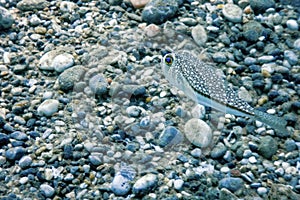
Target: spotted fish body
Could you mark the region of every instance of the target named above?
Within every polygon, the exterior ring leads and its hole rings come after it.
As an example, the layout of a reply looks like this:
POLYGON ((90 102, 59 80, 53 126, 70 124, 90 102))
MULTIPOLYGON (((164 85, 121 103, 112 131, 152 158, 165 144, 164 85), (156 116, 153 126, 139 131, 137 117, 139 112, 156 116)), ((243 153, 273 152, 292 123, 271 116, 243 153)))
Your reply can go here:
POLYGON ((283 119, 260 111, 255 109, 242 99, 238 97, 237 93, 230 87, 228 86, 221 73, 211 64, 203 62, 187 51, 181 51, 173 53, 166 54, 162 60, 162 71, 169 82, 184 92, 189 97, 200 104, 211 107, 223 112, 239 116, 246 116, 265 123, 281 132, 286 132, 286 121, 283 119))

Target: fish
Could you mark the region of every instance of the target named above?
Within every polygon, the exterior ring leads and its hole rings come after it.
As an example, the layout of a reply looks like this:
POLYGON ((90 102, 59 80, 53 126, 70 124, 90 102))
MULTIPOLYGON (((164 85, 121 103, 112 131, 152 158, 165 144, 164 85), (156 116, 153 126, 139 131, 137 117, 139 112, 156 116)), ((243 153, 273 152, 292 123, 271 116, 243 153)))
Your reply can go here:
POLYGON ((213 63, 204 62, 188 51, 182 50, 176 52, 168 53, 164 55, 161 61, 161 68, 164 75, 171 84, 184 92, 186 96, 198 103, 208 107, 211 107, 224 113, 228 113, 236 116, 247 117, 260 121, 268 125, 272 128, 283 133, 288 131, 286 128, 287 122, 283 118, 263 112, 250 106, 246 101, 240 98, 235 90, 231 87, 225 79, 223 74, 217 69, 213 63))

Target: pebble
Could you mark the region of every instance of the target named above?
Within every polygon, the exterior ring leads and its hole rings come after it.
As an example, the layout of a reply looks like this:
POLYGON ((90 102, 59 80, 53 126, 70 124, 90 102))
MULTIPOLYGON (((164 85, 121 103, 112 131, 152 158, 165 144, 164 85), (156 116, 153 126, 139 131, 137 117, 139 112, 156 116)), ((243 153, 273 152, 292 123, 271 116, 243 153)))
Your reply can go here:
POLYGON ((285 50, 284 53, 284 58, 292 65, 296 65, 298 62, 298 58, 297 53, 296 55, 293 51, 289 50, 285 50))
POLYGON ((227 150, 226 146, 222 143, 218 143, 212 150, 210 154, 210 155, 213 159, 217 159, 223 157, 225 154, 227 150))
POLYGON ((205 29, 202 25, 198 25, 192 28, 192 30, 191 35, 192 33, 192 37, 196 44, 200 46, 204 46, 206 44, 208 37, 205 29))
POLYGON ((44 116, 50 117, 55 113, 58 111, 59 101, 55 99, 48 99, 44 101, 39 105, 39 107, 37 109, 38 114, 44 116))
POLYGON ((91 90, 94 94, 102 96, 103 95, 107 93, 107 89, 108 85, 107 79, 105 78, 103 74, 98 74, 94 76, 89 80, 89 86, 91 90))
POLYGON ((297 146, 294 140, 290 139, 287 139, 285 142, 285 148, 287 152, 291 152, 297 149, 297 146))
POLYGON ((130 181, 129 179, 125 177, 120 174, 117 174, 114 178, 111 184, 111 189, 114 194, 119 195, 125 195, 129 192, 131 188, 130 181))
POLYGON ((260 143, 258 147, 258 153, 267 159, 271 159, 274 154, 276 154, 278 148, 277 143, 277 142, 273 137, 269 136, 265 136, 261 138, 260 143))
POLYGON ((154 24, 149 24, 146 28, 145 26, 145 30, 144 30, 146 35, 149 37, 153 37, 157 36, 160 32, 160 30, 159 26, 158 26, 154 24))
POLYGON ((219 187, 221 188, 225 188, 231 191, 231 192, 235 192, 243 187, 243 180, 241 178, 237 178, 229 177, 228 178, 224 178, 219 181, 219 187))
POLYGON ((4 146, 4 145, 8 144, 9 140, 9 136, 5 134, 0 132, 0 147, 4 146))
POLYGON ((172 146, 178 144, 183 141, 183 136, 181 132, 176 128, 172 126, 167 126, 162 132, 159 137, 158 142, 161 147, 172 146))
POLYGON ((176 0, 152 0, 146 5, 142 12, 142 19, 146 22, 150 24, 152 23, 155 24, 160 24, 166 21, 175 15, 178 9, 178 1, 176 0))
POLYGON ((23 11, 29 11, 38 10, 42 10, 47 7, 49 6, 49 2, 48 2, 45 0, 23 0, 17 3, 17 8, 23 11))
POLYGON ((79 82, 83 76, 86 71, 86 68, 80 65, 79 65, 67 69, 60 74, 57 80, 58 80, 58 83, 61 90, 65 90, 66 91, 72 89, 75 83, 79 82))
POLYGON ((226 19, 234 23, 238 23, 242 21, 242 17, 243 13, 242 9, 238 6, 234 4, 225 4, 222 10, 222 12, 226 19))
POLYGON ((176 179, 174 182, 174 189, 179 191, 182 190, 182 189, 184 182, 182 179, 176 179))
POLYGON ((14 20, 12 16, 8 10, 0 6, 0 30, 7 29, 9 29, 12 25, 14 22, 14 20))
POLYGON ((265 12, 268 8, 273 8, 275 7, 275 3, 274 0, 249 0, 250 5, 255 14, 261 14, 265 12))
POLYGON ((144 195, 150 192, 152 189, 156 187, 158 183, 158 179, 157 175, 153 174, 147 174, 137 180, 134 184, 132 190, 133 193, 137 195, 144 195))
POLYGON ((246 40, 250 42, 256 42, 262 34, 264 28, 263 27, 259 22, 252 20, 243 25, 243 35, 246 40))
POLYGON ((259 187, 258 189, 257 187, 257 193, 262 196, 266 195, 268 191, 267 188, 263 187, 259 187))
POLYGON ((32 158, 29 156, 23 156, 19 161, 19 166, 23 169, 27 168, 28 167, 32 164, 32 158))
POLYGON ((286 24, 288 28, 289 29, 293 31, 297 31, 299 28, 299 26, 296 20, 290 19, 291 20, 287 20, 286 24))
POLYGON ((23 157, 26 151, 25 148, 21 147, 16 147, 8 149, 5 153, 5 157, 9 160, 13 161, 18 160, 22 157, 23 157))
POLYGON ((130 1, 133 6, 133 7, 139 9, 137 8, 142 8, 146 6, 150 0, 130 0, 130 1))
POLYGON ((74 65, 74 58, 71 54, 67 53, 63 53, 62 51, 57 50, 53 50, 46 53, 40 58, 39 63, 39 68, 43 70, 53 71, 54 70, 60 73, 74 65))
POLYGON ((27 135, 23 132, 19 131, 16 131, 12 133, 11 132, 10 137, 16 140, 23 141, 27 141, 28 139, 27 135))
POLYGON ((19 183, 23 185, 27 183, 29 179, 28 177, 22 177, 21 179, 20 177, 19 183))
POLYGON ((51 186, 45 183, 45 184, 40 185, 40 190, 43 195, 47 198, 49 198, 53 197, 55 193, 55 189, 51 186))
POLYGON ((296 50, 300 51, 300 38, 296 40, 295 40, 293 45, 296 50))
POLYGON ((209 146, 212 142, 212 131, 208 124, 202 120, 200 119, 193 118, 186 122, 185 127, 184 125, 184 130, 186 138, 194 145, 198 147, 205 148, 209 146))
POLYGON ((196 148, 191 151, 191 155, 196 158, 199 158, 202 154, 202 152, 200 148, 196 148))

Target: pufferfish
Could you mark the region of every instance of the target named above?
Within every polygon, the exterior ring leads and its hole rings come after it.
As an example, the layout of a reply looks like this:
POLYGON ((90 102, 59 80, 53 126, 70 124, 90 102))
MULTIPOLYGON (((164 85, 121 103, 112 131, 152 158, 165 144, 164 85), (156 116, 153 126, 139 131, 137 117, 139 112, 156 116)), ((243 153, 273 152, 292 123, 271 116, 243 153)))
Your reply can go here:
POLYGON ((235 90, 228 86, 221 73, 218 73, 218 71, 213 64, 204 62, 197 58, 187 51, 177 51, 179 52, 169 53, 164 56, 161 63, 163 73, 168 81, 173 85, 184 92, 187 96, 198 103, 215 109, 227 113, 238 116, 247 117, 260 121, 266 124, 280 132, 285 133, 287 132, 286 126, 287 122, 282 118, 260 111, 252 107, 245 101, 238 96, 235 90))

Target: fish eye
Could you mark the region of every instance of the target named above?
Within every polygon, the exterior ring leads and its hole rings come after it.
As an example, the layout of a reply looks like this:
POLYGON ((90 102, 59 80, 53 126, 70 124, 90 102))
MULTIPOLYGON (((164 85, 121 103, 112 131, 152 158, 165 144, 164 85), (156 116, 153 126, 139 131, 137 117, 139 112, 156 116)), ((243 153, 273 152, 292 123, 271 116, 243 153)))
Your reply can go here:
POLYGON ((166 55, 165 59, 165 63, 169 66, 171 66, 173 62, 173 58, 172 55, 166 55))

